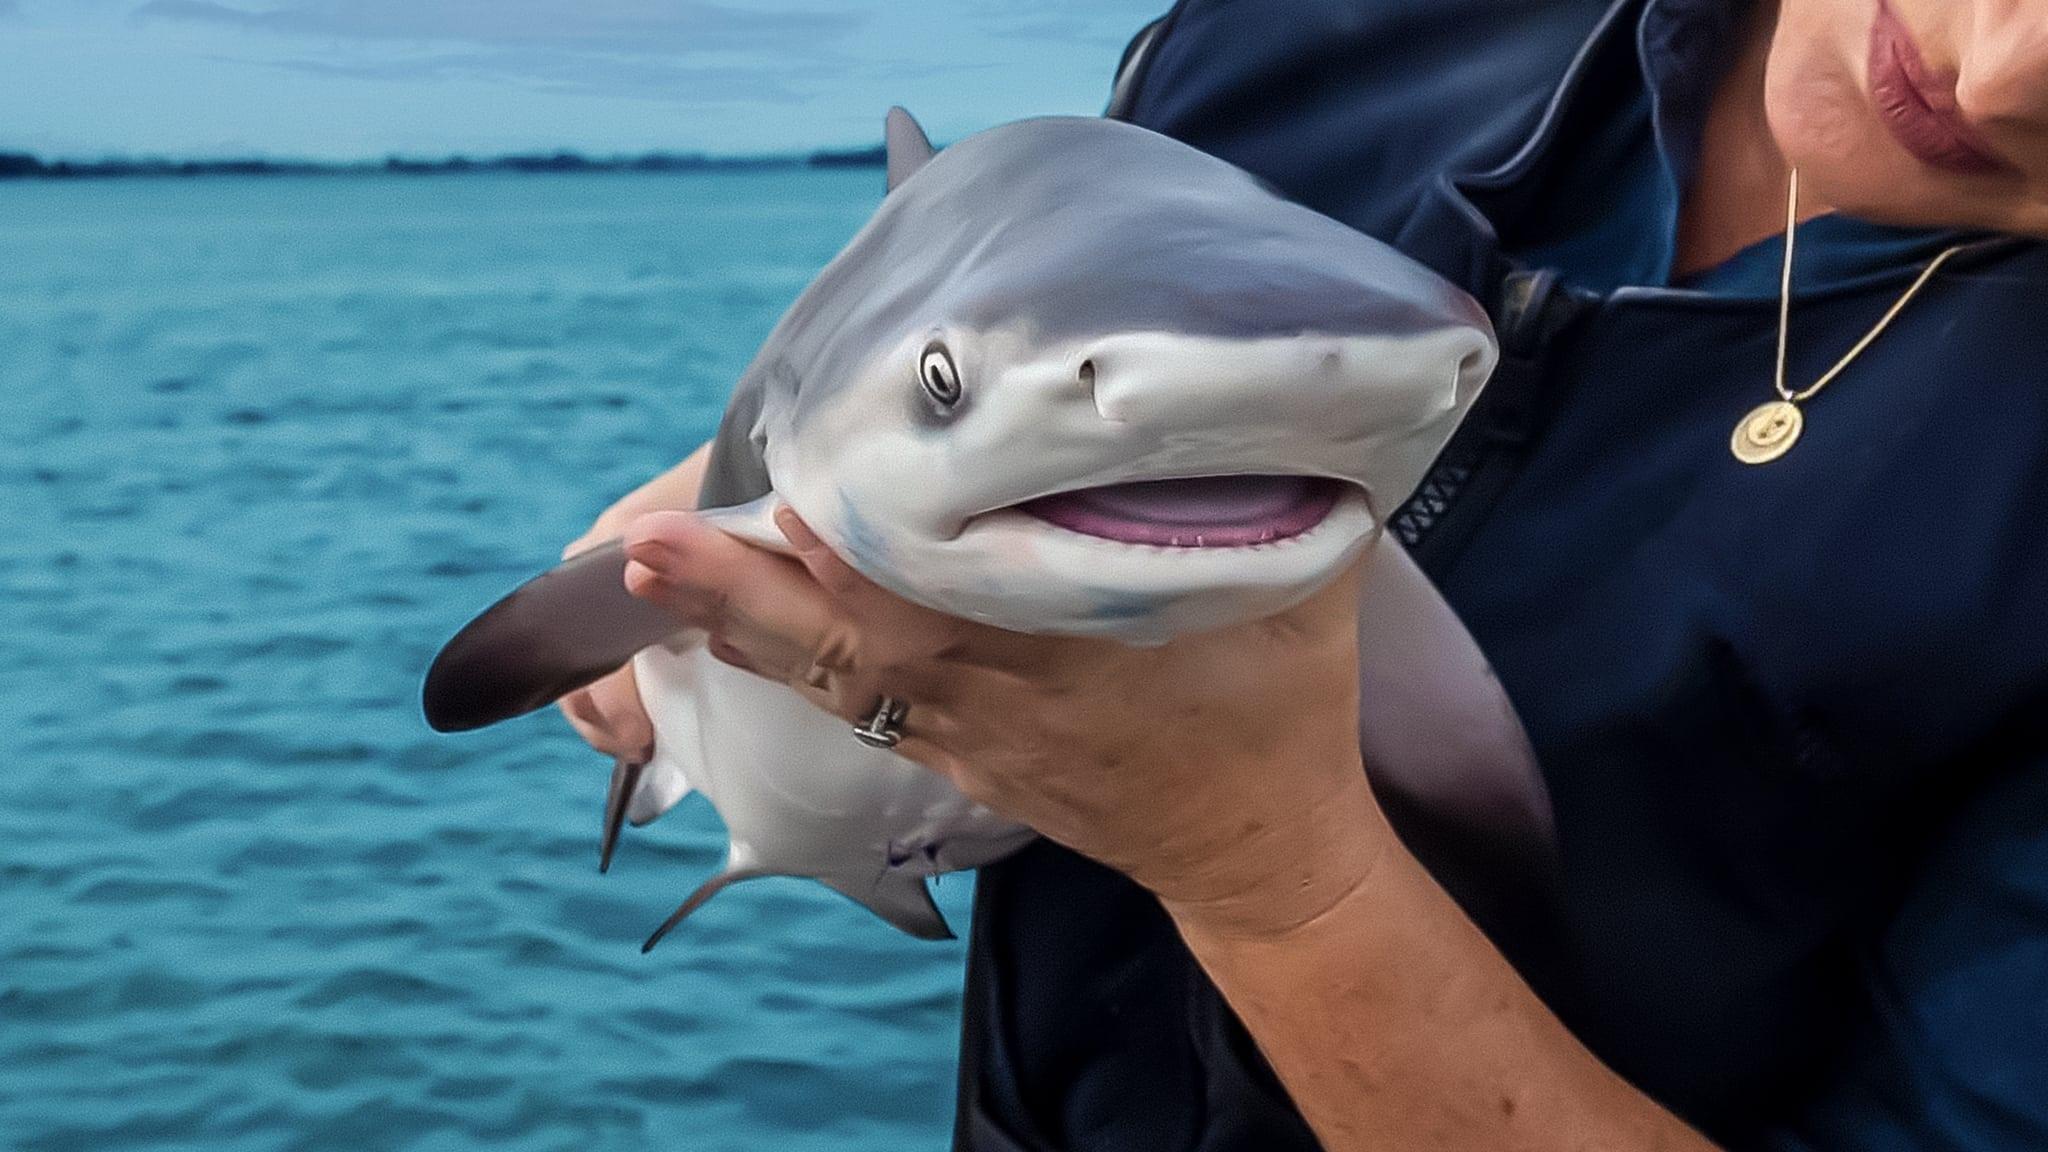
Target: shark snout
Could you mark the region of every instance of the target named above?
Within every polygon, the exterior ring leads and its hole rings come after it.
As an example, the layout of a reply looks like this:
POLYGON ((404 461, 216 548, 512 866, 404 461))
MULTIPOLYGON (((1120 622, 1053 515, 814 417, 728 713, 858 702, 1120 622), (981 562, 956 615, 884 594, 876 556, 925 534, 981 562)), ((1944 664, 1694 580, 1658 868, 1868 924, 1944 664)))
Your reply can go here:
POLYGON ((1102 421, 1152 430, 1168 436, 1205 430, 1291 429, 1353 443, 1379 432, 1412 429, 1459 409, 1492 366, 1491 343, 1482 331, 1448 327, 1418 334, 1394 337, 1309 334, 1246 340, 1140 333, 1108 338, 1082 350, 1075 376, 1102 421))
POLYGON ((1214 426, 1241 422, 1259 409, 1272 414, 1271 404, 1297 406, 1342 370, 1343 351, 1335 342, 1311 338, 1248 342, 1171 336, 1162 334, 1136 334, 1105 341, 1089 349, 1076 374, 1102 419, 1117 424, 1214 426))

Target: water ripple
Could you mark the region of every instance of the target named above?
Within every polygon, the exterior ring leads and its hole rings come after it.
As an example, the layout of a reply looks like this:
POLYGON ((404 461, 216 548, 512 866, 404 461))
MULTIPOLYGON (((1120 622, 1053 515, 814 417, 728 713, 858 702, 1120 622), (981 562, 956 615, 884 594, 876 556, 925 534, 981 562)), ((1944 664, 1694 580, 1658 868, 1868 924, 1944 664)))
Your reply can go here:
MULTIPOLYGON (((198 1147, 214 1152, 643 1148, 888 1150, 942 1147, 950 1122, 960 949, 903 939, 835 895, 795 882, 750 885, 723 896, 650 958, 636 944, 720 859, 724 838, 701 801, 628 838, 610 878, 595 875, 596 823, 608 767, 549 716, 458 739, 429 734, 417 714, 418 676, 441 639, 570 540, 606 502, 699 443, 778 312, 873 207, 871 173, 672 178, 155 182, 0 186, 0 374, 10 405, 0 427, 0 726, 10 751, 0 808, 0 1145, 39 1152, 198 1147)), ((960 924, 967 888, 951 884, 940 898, 960 924)))

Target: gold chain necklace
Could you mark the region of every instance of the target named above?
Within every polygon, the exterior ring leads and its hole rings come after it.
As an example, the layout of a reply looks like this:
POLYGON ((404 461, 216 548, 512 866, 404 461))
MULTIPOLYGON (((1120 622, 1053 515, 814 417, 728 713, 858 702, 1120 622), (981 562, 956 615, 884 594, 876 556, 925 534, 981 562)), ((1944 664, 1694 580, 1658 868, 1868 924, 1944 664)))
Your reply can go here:
POLYGON ((1939 254, 1869 332, 1823 376, 1803 390, 1795 391, 1787 385, 1787 348, 1799 194, 1799 175, 1796 168, 1791 174, 1788 198, 1777 346, 1775 387, 1779 397, 1750 411, 1736 427, 1730 446, 1736 458, 1745 464, 1762 465, 1783 457, 1801 437, 1805 421, 1802 405, 1833 382, 1878 339, 1947 262, 1965 247, 1953 246, 1939 254))

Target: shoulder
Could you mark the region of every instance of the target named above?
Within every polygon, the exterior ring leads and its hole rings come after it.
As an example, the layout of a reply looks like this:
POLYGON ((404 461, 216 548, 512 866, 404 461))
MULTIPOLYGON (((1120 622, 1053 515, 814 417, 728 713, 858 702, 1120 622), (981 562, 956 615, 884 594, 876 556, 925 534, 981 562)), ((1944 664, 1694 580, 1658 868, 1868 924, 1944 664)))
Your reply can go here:
POLYGON ((1382 236, 1394 231, 1416 189, 1448 169, 1481 169, 1505 159, 1530 131, 1571 61, 1613 4, 1608 0, 1181 0, 1127 60, 1135 73, 1122 96, 1126 117, 1247 168, 1310 207, 1382 236))

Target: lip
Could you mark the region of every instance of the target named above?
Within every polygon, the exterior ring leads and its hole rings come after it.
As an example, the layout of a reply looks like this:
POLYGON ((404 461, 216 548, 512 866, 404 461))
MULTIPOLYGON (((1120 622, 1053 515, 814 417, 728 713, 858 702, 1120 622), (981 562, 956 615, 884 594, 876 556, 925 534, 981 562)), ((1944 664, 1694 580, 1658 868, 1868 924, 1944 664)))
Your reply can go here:
POLYGON ((1872 29, 1869 52, 1869 78, 1871 97, 1881 120, 1902 147, 1925 165, 1968 176, 2006 174, 2016 170, 1961 114, 1955 95, 1956 75, 1932 71, 1908 29, 1887 0, 1879 0, 1877 17, 1872 29))
POLYGON ((1199 477, 1135 482, 1059 493, 1019 504, 1016 509, 1067 531, 1120 543, 1182 548, 1219 549, 1269 544, 1302 535, 1327 519, 1346 488, 1342 481, 1310 476, 1261 475, 1199 477))

